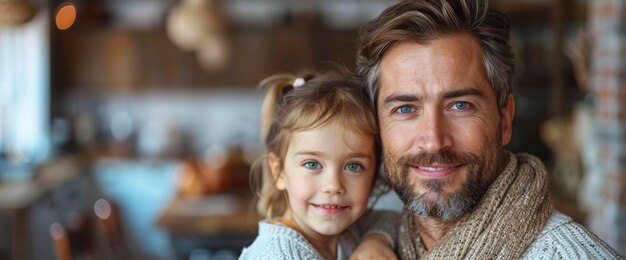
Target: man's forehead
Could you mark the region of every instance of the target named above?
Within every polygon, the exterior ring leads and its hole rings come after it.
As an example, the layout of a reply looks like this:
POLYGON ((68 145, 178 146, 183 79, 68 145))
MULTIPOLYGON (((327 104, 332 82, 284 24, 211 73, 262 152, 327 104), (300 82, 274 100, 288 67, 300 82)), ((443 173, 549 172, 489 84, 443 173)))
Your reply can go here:
POLYGON ((490 88, 486 77, 481 48, 474 44, 474 38, 460 34, 435 40, 429 44, 424 45, 408 41, 397 44, 388 51, 381 62, 379 69, 379 83, 380 89, 379 94, 391 91, 396 92, 400 91, 405 92, 416 86, 423 86, 422 92, 434 88, 432 94, 465 88, 476 88, 484 92, 483 87, 490 88))

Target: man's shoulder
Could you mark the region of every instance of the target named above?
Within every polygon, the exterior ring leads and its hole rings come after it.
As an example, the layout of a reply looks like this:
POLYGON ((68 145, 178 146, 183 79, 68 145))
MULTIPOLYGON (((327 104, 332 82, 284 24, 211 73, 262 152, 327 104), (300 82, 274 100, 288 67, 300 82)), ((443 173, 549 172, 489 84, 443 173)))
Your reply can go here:
POLYGON ((295 231, 289 228, 264 222, 259 222, 259 234, 252 244, 248 247, 243 249, 242 253, 239 259, 280 259, 284 260, 293 259, 319 259, 319 256, 307 240, 301 235, 295 231))
POLYGON ((569 216, 557 211, 553 211, 539 236, 543 236, 550 233, 558 231, 559 228, 571 228, 576 225, 578 225, 569 216))
POLYGON ((621 258, 613 249, 602 240, 579 224, 575 222, 568 216, 555 211, 550 217, 543 230, 537 238, 527 249, 522 258, 527 259, 615 259, 621 258))

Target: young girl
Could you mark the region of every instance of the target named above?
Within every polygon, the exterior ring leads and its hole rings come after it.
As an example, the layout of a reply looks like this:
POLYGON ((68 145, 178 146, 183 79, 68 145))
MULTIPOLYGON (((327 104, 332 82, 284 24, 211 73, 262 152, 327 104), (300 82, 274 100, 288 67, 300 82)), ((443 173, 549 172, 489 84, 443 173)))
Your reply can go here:
POLYGON ((252 173, 253 181, 257 178, 255 188, 259 197, 258 210, 266 219, 259 222, 259 234, 251 246, 244 249, 240 259, 348 259, 363 237, 368 235, 361 246, 367 241, 367 250, 364 256, 380 259, 396 258, 391 248, 397 235, 398 217, 393 212, 371 212, 365 215, 379 165, 379 145, 375 138, 378 128, 365 91, 358 83, 349 77, 335 73, 329 73, 316 77, 297 78, 290 75, 277 75, 262 81, 260 85, 269 90, 263 104, 262 135, 264 139, 265 155, 252 173))

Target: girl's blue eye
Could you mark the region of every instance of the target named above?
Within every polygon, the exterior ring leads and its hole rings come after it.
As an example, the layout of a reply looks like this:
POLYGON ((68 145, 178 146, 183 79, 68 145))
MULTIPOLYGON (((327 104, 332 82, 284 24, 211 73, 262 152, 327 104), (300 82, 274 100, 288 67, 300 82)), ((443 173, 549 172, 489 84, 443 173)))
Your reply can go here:
POLYGON ((397 109, 397 111, 400 113, 410 113, 413 109, 412 107, 408 106, 402 106, 397 109))
POLYGON ((363 169, 363 168, 360 164, 356 163, 350 163, 346 165, 345 169, 349 171, 359 171, 363 169))
POLYGON ((305 162, 303 165, 305 168, 310 169, 316 169, 320 168, 320 164, 318 162, 310 161, 309 162, 305 162))
POLYGON ((453 108, 459 110, 464 110, 468 109, 470 105, 466 102, 456 102, 453 104, 453 108))

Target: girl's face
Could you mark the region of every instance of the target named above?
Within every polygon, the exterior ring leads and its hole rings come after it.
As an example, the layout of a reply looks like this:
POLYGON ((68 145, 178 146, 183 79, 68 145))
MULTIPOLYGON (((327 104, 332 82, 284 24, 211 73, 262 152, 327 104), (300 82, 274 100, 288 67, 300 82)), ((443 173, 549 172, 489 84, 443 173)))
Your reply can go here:
MULTIPOLYGON (((356 221, 367 208, 368 199, 372 188, 377 158, 374 148, 374 138, 361 135, 334 122, 311 130, 292 133, 285 158, 283 171, 278 174, 276 184, 278 189, 287 191, 289 202, 289 210, 284 217, 295 223, 305 236, 338 235, 356 221)), ((271 169, 277 169, 276 160, 270 160, 271 169)))

